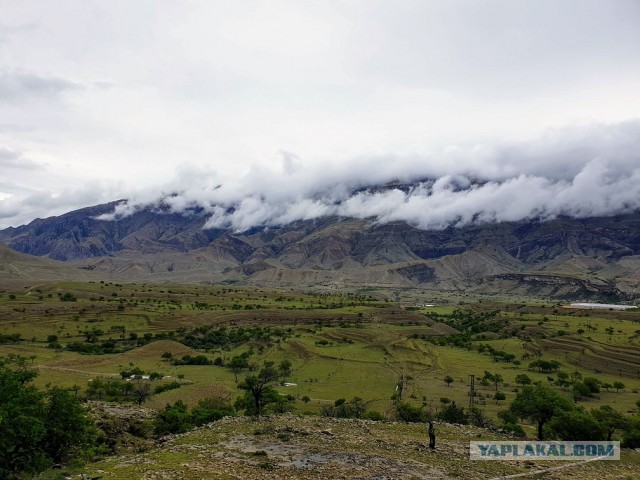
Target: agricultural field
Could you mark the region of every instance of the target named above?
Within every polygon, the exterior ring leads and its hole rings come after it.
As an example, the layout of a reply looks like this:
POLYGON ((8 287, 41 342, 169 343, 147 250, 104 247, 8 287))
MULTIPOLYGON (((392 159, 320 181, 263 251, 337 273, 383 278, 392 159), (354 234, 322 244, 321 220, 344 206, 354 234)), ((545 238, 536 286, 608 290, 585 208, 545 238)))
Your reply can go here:
POLYGON ((34 382, 38 386, 57 385, 102 398, 102 393, 91 382, 134 376, 132 383, 150 383, 152 394, 142 399, 147 407, 159 409, 179 399, 191 406, 215 393, 233 399, 238 395, 237 382, 266 361, 291 361, 291 371, 277 391, 292 398, 293 412, 316 414, 339 398, 361 397, 370 409, 387 416, 399 399, 435 412, 450 401, 468 409, 470 374, 475 376, 474 404, 492 419, 514 399, 519 387, 518 376, 572 393, 558 377, 558 371, 581 378, 596 378, 602 385, 599 392, 573 400, 589 408, 607 404, 624 413, 635 411, 640 392, 640 313, 634 311, 576 310, 559 304, 498 302, 487 299, 459 302, 451 299, 431 307, 414 303, 399 303, 380 292, 321 293, 229 286, 92 283, 53 283, 2 291, 0 298, 0 356, 23 359, 40 373, 34 382), (556 362, 556 368, 535 367, 535 361, 556 362), (233 358, 245 356, 246 362, 233 368, 233 358), (172 382, 175 388, 156 388, 172 382), (497 390, 505 395, 496 400, 497 390))

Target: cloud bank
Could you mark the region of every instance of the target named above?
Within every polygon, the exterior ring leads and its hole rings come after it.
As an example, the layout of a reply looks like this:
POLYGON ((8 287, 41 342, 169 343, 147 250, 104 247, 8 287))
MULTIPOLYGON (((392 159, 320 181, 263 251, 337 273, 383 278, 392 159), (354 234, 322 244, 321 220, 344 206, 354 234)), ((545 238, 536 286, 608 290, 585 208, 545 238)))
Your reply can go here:
POLYGON ((595 125, 551 131, 534 141, 448 147, 427 157, 396 157, 360 158, 341 164, 329 163, 322 165, 306 166, 292 154, 284 152, 277 168, 255 167, 242 177, 221 183, 213 172, 185 167, 181 170, 175 183, 166 186, 163 194, 143 193, 117 206, 113 213, 99 218, 113 221, 143 208, 162 206, 166 211, 187 214, 202 210, 209 216, 204 228, 227 228, 240 233, 254 227, 274 226, 332 215, 356 218, 371 218, 380 223, 403 221, 421 229, 440 229, 477 224, 532 219, 548 220, 563 215, 580 218, 628 213, 640 209, 640 120, 613 125, 595 125))
MULTIPOLYGON (((506 0, 403 0, 401 8, 391 2, 305 2, 286 0, 232 2, 221 0, 178 2, 168 0, 121 2, 99 0, 23 1, 3 2, 0 24, 0 229, 97 203, 130 198, 122 213, 138 204, 156 204, 162 197, 175 211, 188 212, 190 204, 205 209, 212 225, 225 225, 236 230, 325 215, 368 215, 384 222, 398 215, 425 228, 493 218, 598 211, 601 205, 583 205, 567 198, 558 206, 548 198, 534 202, 518 198, 509 214, 490 203, 492 198, 506 198, 509 188, 527 188, 543 197, 575 190, 579 173, 603 168, 606 186, 616 189, 618 172, 633 175, 633 127, 589 127, 552 132, 539 141, 523 142, 551 128, 591 123, 614 124, 640 117, 640 3, 636 0, 617 0, 614 7, 601 0, 540 0, 533 2, 506 0), (364 187, 393 181, 416 181, 432 179, 411 191, 360 191, 364 187), (459 185, 451 192, 436 190, 449 182, 459 185)), ((607 211, 614 211, 619 198, 607 199, 607 211)))
POLYGON ((0 102, 18 102, 26 99, 41 98, 54 98, 65 92, 80 89, 80 85, 70 80, 54 76, 46 75, 39 75, 31 72, 23 71, 6 71, 0 71, 0 102))

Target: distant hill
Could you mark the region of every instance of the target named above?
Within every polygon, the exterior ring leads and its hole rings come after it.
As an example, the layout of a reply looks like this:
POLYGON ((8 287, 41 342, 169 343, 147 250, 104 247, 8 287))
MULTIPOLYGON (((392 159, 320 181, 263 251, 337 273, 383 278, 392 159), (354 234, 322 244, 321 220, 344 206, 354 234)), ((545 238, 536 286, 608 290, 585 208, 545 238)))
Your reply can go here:
POLYGON ((83 269, 76 265, 20 253, 15 251, 4 245, 0 244, 0 287, 4 287, 40 281, 81 280, 93 280, 98 278, 96 274, 83 269))
POLYGON ((613 217, 580 219, 563 218, 545 222, 518 222, 480 225, 434 231, 421 230, 401 222, 380 224, 368 219, 328 217, 238 233, 221 229, 204 230, 205 215, 197 212, 186 215, 165 212, 160 209, 143 209, 128 217, 112 221, 96 220, 96 216, 114 211, 115 202, 70 212, 61 216, 35 220, 27 225, 0 231, 0 241, 18 252, 72 263, 84 268, 73 272, 91 271, 154 281, 199 282, 233 282, 303 286, 322 284, 349 285, 409 286, 444 291, 524 294, 554 298, 624 300, 636 298, 640 271, 640 214, 613 217))

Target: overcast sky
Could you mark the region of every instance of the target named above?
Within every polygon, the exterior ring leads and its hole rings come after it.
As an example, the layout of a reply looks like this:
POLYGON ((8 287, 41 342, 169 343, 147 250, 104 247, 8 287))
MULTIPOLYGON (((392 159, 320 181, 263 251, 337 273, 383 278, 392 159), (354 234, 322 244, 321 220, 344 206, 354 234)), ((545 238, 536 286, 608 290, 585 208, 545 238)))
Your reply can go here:
POLYGON ((581 216, 627 211, 640 208, 640 4, 638 0, 369 1, 288 1, 0 0, 0 228, 119 198, 149 202, 171 192, 176 211, 196 203, 212 214, 210 225, 241 229, 328 214, 375 216, 384 221, 402 219, 424 228, 455 224, 569 214, 581 216), (442 178, 436 185, 424 184, 411 193, 349 195, 352 188, 368 183, 427 177, 442 178))

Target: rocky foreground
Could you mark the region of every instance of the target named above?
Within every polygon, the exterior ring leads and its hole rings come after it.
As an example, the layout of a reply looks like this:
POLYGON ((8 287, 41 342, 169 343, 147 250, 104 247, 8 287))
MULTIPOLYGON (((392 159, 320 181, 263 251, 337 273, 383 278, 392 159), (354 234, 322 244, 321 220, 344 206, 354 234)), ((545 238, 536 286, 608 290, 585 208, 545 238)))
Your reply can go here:
POLYGON ((525 478, 640 479, 640 453, 624 449, 621 461, 599 461, 582 464, 571 462, 502 462, 470 461, 467 444, 471 440, 508 439, 499 433, 475 427, 444 424, 436 424, 437 444, 435 452, 429 449, 426 426, 421 424, 334 419, 286 414, 255 420, 245 417, 227 418, 187 433, 165 438, 155 447, 147 451, 116 456, 85 466, 84 473, 89 477, 101 476, 103 480, 130 479, 244 479, 439 479, 460 478, 464 479, 525 478))

